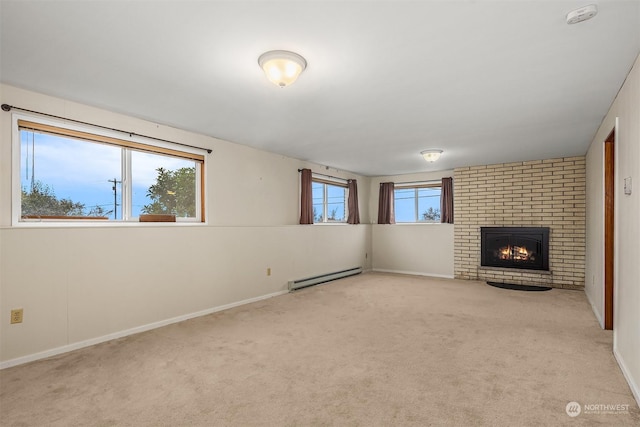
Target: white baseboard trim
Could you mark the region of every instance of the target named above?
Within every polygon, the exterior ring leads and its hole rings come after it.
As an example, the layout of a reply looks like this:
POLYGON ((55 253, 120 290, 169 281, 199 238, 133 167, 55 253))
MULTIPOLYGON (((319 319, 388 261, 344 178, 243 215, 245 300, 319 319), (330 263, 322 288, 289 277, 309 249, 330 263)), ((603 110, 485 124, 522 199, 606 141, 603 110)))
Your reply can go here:
POLYGON ((121 331, 98 337, 70 344, 2 362, 0 362, 0 370, 27 363, 98 344, 104 342, 147 331, 194 318, 203 316, 228 309, 247 304, 286 294, 290 291, 284 290, 276 292, 208 309, 171 318, 121 331))
POLYGON ((603 319, 593 302, 589 295, 586 291, 586 288, 585 290, 585 294, 591 306, 593 312, 601 328, 604 329, 604 324, 603 319))
POLYGON ((627 382, 638 405, 640 406, 640 388, 638 384, 636 384, 627 367, 622 356, 620 354, 614 344, 613 352, 616 360, 623 374, 623 375, 627 382))
POLYGON ((627 382, 638 405, 640 406, 640 387, 636 384, 624 362, 623 358, 620 354, 614 345, 613 353, 616 360, 623 374, 623 375, 627 382))
POLYGON ((427 273, 421 272, 417 272, 400 270, 384 269, 380 269, 374 268, 370 271, 375 272, 391 273, 398 274, 422 276, 438 278, 454 279, 454 275, 446 275, 427 273))

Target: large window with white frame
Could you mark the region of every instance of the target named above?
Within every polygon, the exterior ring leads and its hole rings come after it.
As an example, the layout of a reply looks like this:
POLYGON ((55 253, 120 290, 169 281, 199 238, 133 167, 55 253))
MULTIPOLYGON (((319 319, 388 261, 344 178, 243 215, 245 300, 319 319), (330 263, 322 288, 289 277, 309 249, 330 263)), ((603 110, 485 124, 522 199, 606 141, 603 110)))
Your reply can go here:
POLYGON ((406 183, 396 183, 394 190, 394 201, 395 219, 397 223, 439 223, 441 218, 440 206, 441 190, 441 184, 439 180, 432 182, 406 183))
POLYGON ((88 126, 78 126, 55 120, 14 116, 14 137, 17 141, 14 167, 19 176, 15 181, 19 188, 14 188, 14 220, 18 222, 48 221, 85 222, 138 222, 140 215, 175 215, 178 222, 204 222, 204 176, 205 150, 187 148, 177 144, 161 142, 141 137, 122 138, 119 134, 88 126))
POLYGON ((345 223, 347 219, 347 181, 335 178, 328 178, 321 175, 312 174, 312 187, 313 209, 314 223, 345 223))

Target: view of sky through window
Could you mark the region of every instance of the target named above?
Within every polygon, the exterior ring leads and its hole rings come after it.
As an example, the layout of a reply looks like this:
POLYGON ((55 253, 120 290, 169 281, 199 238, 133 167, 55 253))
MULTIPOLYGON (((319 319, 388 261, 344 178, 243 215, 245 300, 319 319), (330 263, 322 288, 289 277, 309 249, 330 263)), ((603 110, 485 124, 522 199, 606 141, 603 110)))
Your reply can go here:
MULTIPOLYGON (((40 194, 52 195, 58 200, 65 199, 83 207, 73 210, 73 216, 103 216, 112 219, 123 219, 122 180, 122 158, 125 150, 117 146, 79 140, 68 137, 30 131, 22 128, 20 134, 21 149, 20 172, 20 180, 23 193, 23 212, 25 208, 25 193, 33 193, 33 188, 40 194)), ((157 182, 159 168, 169 171, 175 171, 184 168, 195 168, 195 161, 151 153, 132 151, 132 208, 131 217, 138 217, 144 206, 151 203, 148 193, 150 186, 157 182)), ((50 215, 56 212, 38 212, 42 215, 50 215)))
POLYGON ((395 204, 395 216, 396 222, 440 222, 440 201, 441 187, 433 187, 417 188, 413 187, 411 188, 397 188, 394 190, 395 204))
POLYGON ((312 191, 314 214, 314 222, 342 222, 346 221, 346 188, 341 186, 327 184, 313 181, 312 184, 312 191), (326 212, 324 211, 326 203, 326 212))

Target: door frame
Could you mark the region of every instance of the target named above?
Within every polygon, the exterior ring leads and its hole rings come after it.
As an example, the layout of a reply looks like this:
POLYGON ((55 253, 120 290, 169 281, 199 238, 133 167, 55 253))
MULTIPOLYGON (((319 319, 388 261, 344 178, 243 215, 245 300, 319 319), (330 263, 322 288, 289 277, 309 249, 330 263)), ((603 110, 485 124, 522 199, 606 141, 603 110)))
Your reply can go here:
POLYGON ((617 119, 616 124, 607 137, 604 142, 604 253, 604 329, 609 330, 613 330, 614 324, 614 284, 615 254, 614 250, 615 246, 615 155, 617 119))

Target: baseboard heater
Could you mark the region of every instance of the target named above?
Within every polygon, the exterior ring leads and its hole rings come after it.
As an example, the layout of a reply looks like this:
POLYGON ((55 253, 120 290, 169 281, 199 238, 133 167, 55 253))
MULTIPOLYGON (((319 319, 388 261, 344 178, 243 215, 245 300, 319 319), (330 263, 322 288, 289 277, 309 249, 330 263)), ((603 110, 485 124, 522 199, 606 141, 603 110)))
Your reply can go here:
POLYGON ((288 282, 289 291, 293 291, 299 289, 335 280, 346 277, 356 275, 362 273, 362 267, 356 267, 340 271, 297 280, 291 281, 288 282))

